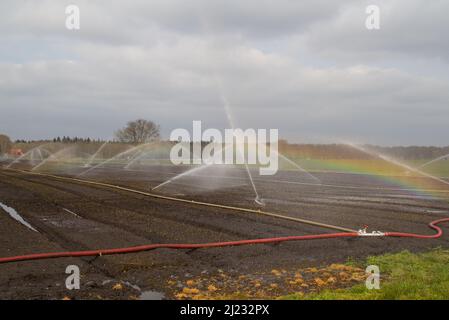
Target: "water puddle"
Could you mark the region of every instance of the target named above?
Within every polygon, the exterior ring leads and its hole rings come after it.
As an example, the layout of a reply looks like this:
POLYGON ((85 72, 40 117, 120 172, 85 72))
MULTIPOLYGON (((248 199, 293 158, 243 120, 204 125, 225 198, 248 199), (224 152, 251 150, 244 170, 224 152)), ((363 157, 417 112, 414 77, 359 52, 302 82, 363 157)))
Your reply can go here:
POLYGON ((449 212, 448 210, 440 210, 430 209, 425 211, 427 212, 425 213, 438 214, 448 214, 449 212))
POLYGON ((156 291, 143 291, 140 296, 139 299, 142 300, 161 300, 164 298, 164 294, 156 291))
POLYGON ((78 218, 81 218, 79 215, 68 209, 64 208, 62 208, 62 210, 69 213, 78 218))
MULTIPOLYGON (((163 293, 155 291, 142 291, 140 287, 131 283, 127 281, 119 281, 118 283, 124 284, 124 285, 129 287, 139 292, 140 293, 139 298, 141 300, 160 300, 164 299, 165 295, 163 293)), ((114 280, 106 280, 102 282, 103 286, 107 284, 109 284, 115 282, 114 280)))
POLYGON ((35 228, 21 217, 14 208, 12 208, 0 202, 0 208, 1 208, 9 214, 11 218, 15 219, 17 221, 31 230, 35 232, 38 232, 35 228))

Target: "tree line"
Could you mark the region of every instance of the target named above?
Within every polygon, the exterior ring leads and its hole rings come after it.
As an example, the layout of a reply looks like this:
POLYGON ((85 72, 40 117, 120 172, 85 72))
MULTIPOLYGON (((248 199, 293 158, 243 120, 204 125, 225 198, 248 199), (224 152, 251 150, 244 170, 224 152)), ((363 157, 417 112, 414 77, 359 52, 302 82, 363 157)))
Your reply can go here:
MULTIPOLYGON (((340 144, 291 144, 284 140, 279 143, 280 150, 287 153, 300 155, 301 158, 320 159, 373 159, 373 156, 348 145, 340 144)), ((449 146, 442 147, 430 146, 390 146, 392 147, 369 145, 363 145, 368 149, 381 154, 393 157, 399 160, 421 160, 432 159, 446 155, 449 155, 449 146)))
POLYGON ((138 144, 160 139, 160 126, 152 121, 142 119, 138 119, 133 121, 129 121, 126 126, 118 130, 114 133, 115 139, 110 141, 99 139, 93 139, 89 137, 85 138, 74 136, 76 137, 64 136, 59 136, 52 139, 36 140, 29 140, 19 139, 14 142, 17 143, 29 143, 44 142, 67 143, 89 143, 93 142, 97 143, 112 142, 118 142, 134 144, 138 144))
MULTIPOLYGON (((58 137, 50 139, 31 140, 19 139, 15 140, 14 143, 21 144, 25 144, 44 143, 48 143, 52 142, 57 143, 102 143, 106 142, 106 140, 100 139, 94 139, 89 137, 85 138, 77 137, 71 137, 67 136, 59 137, 58 135, 58 137)), ((114 141, 109 141, 112 142, 114 141)))
MULTIPOLYGON (((16 140, 16 144, 25 143, 42 143, 46 142, 65 143, 106 143, 104 142, 116 143, 139 144, 160 139, 160 126, 152 121, 143 119, 138 119, 133 121, 129 121, 125 126, 114 133, 115 139, 111 141, 99 139, 66 136, 58 137, 48 140, 16 140)), ((302 158, 319 159, 369 159, 373 157, 369 155, 349 146, 341 144, 292 144, 285 140, 279 140, 279 146, 280 150, 287 153, 296 154, 302 158)), ((368 145, 371 150, 400 159, 432 159, 449 154, 449 146, 445 147, 423 146, 405 146, 385 147, 368 145)), ((13 145, 9 137, 5 135, 0 135, 0 154, 8 152, 13 145)))

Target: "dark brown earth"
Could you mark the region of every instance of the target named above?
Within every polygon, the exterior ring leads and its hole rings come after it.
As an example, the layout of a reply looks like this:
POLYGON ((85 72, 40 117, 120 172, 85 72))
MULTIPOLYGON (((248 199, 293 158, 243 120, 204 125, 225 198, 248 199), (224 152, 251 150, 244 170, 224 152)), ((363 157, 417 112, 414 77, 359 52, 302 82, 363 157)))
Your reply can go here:
MULTIPOLYGON (((337 265, 335 274, 323 267, 333 263, 341 263, 350 259, 361 259, 369 255, 405 250, 420 251, 439 246, 449 247, 449 229, 444 225, 445 234, 438 240, 423 240, 375 238, 340 239, 282 243, 277 245, 260 245, 187 251, 162 249, 143 253, 92 258, 68 258, 0 264, 0 299, 126 299, 153 298, 193 298, 198 290, 217 292, 217 297, 234 294, 239 282, 245 285, 237 291, 245 292, 245 286, 267 285, 272 289, 263 291, 268 297, 299 291, 315 290, 321 284, 312 274, 321 270, 325 277, 338 281, 342 269, 337 265), (69 291, 65 286, 65 270, 68 265, 78 265, 81 271, 81 289, 69 291), (296 287, 297 271, 316 284, 296 287)), ((112 248, 154 243, 194 243, 335 232, 328 229, 252 214, 174 202, 126 192, 7 170, 0 168, 0 202, 14 209, 39 232, 34 232, 10 217, 0 208, 0 257, 32 253, 112 248)), ((259 193, 266 201, 265 210, 359 230, 365 223, 371 230, 412 232, 428 234, 433 232, 426 226, 430 221, 449 215, 448 192, 444 192, 446 186, 436 185, 432 187, 440 190, 437 197, 426 194, 417 194, 381 179, 362 175, 331 173, 315 173, 322 183, 297 180, 291 172, 283 172, 272 178, 260 178, 255 181, 259 193)), ((255 208, 254 195, 243 172, 236 171, 229 175, 206 173, 192 180, 182 180, 156 191, 190 199, 255 208), (204 181, 218 181, 215 185, 204 185, 204 181)), ((123 171, 112 166, 93 171, 80 177, 89 180, 97 180, 147 191, 183 169, 161 166, 123 171)), ((55 174, 72 175, 82 172, 81 168, 70 172, 53 170, 55 174)))

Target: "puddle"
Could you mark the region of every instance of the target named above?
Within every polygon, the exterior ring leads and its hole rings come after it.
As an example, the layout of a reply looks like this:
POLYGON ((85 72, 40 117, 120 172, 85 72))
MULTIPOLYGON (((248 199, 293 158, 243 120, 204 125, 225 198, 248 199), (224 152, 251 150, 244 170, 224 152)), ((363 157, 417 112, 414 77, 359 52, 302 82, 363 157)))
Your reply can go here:
POLYGON ((15 209, 8 206, 0 202, 0 208, 1 208, 9 214, 11 218, 15 219, 17 221, 28 228, 33 231, 38 232, 34 227, 27 222, 19 215, 15 209))
POLYGON ((75 219, 73 218, 50 215, 48 216, 43 216, 39 219, 45 223, 45 224, 60 228, 75 229, 79 232, 90 232, 92 233, 101 231, 101 230, 97 223, 90 221, 84 219, 80 217, 75 219))
MULTIPOLYGON (((434 200, 434 198, 433 196, 421 195, 414 195, 396 194, 386 194, 384 195, 393 198, 413 199, 426 200, 434 200)), ((414 191, 418 191, 420 190, 416 190, 414 191)))
POLYGON ((139 286, 131 284, 131 283, 127 281, 123 281, 124 284, 129 287, 133 288, 133 289, 138 291, 141 292, 141 290, 139 286))
POLYGON ((142 300, 161 300, 164 298, 164 294, 156 291, 143 291, 140 296, 139 299, 142 300))
MULTIPOLYGON (((119 283, 121 283, 139 292, 140 293, 139 298, 139 300, 162 300, 165 296, 163 293, 155 291, 142 291, 140 287, 131 283, 127 281, 119 281, 119 283)), ((114 280, 106 280, 102 282, 103 287, 105 284, 109 284, 115 282, 114 280)))
POLYGON ((448 210, 437 210, 429 209, 431 210, 426 210, 426 213, 437 214, 447 214, 448 212, 448 210))
POLYGON ((69 213, 78 218, 81 218, 79 215, 68 209, 64 208, 62 208, 62 210, 69 213))

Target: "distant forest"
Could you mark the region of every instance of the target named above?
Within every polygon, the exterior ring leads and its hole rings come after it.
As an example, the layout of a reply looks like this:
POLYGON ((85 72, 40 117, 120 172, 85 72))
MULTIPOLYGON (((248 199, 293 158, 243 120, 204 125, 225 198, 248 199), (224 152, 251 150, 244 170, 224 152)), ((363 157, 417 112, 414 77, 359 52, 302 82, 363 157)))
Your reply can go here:
MULTIPOLYGON (((350 146, 342 144, 292 144, 285 140, 280 140, 279 145, 279 150, 283 153, 294 155, 301 158, 322 159, 369 159, 373 157, 350 146)), ((449 146, 444 147, 426 146, 396 146, 390 147, 370 145, 364 145, 370 150, 399 159, 419 160, 428 159, 432 159, 447 155, 449 159, 449 146)), ((109 141, 98 139, 75 137, 68 137, 64 136, 52 139, 44 140, 15 140, 15 146, 26 150, 43 143, 74 143, 97 144, 102 144, 106 142, 118 144, 121 143, 113 140, 109 141)))
POLYGON ((102 143, 106 142, 106 140, 98 139, 94 139, 87 137, 88 138, 63 136, 64 137, 57 137, 52 139, 44 140, 22 140, 20 139, 15 141, 16 144, 27 144, 46 143, 52 143, 50 142, 60 143, 102 143))
MULTIPOLYGON (((373 157, 348 145, 340 144, 289 144, 284 141, 280 143, 279 150, 286 152, 299 154, 301 157, 317 159, 369 159, 373 157)), ((394 146, 390 147, 370 145, 363 145, 363 147, 375 152, 398 159, 409 160, 433 159, 439 157, 447 155, 449 156, 449 146, 443 147, 427 146, 394 146)))

